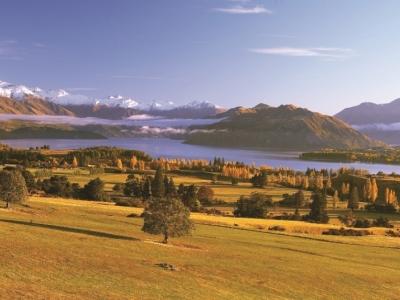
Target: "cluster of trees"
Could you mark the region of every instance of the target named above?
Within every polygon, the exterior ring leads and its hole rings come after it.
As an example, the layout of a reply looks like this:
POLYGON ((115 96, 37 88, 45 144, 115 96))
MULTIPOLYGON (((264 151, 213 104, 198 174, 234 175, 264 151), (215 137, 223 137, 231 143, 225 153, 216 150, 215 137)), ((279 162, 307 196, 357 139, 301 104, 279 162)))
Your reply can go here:
POLYGON ((49 195, 66 198, 71 198, 88 200, 101 201, 108 201, 109 199, 108 195, 104 190, 104 182, 99 178, 94 179, 89 181, 87 184, 82 187, 76 183, 71 183, 66 176, 61 176, 55 175, 47 179, 41 180, 37 180, 36 184, 36 188, 44 192, 49 195))
POLYGON ((115 167, 131 166, 133 157, 136 161, 136 162, 141 161, 147 162, 151 161, 151 157, 142 151, 132 150, 123 149, 115 147, 93 147, 72 151, 65 156, 60 157, 67 163, 76 166, 85 167, 89 165, 106 166, 117 166, 115 167))
MULTIPOLYGON (((320 223, 328 223, 329 219, 327 212, 327 197, 325 192, 319 191, 313 193, 311 197, 312 202, 311 202, 309 215, 304 216, 300 216, 299 209, 306 206, 303 191, 299 191, 291 196, 287 195, 285 199, 281 201, 281 204, 293 206, 296 208, 293 219, 299 220, 303 219, 308 221, 320 223)), ((275 205, 274 204, 270 196, 260 193, 253 193, 249 196, 241 196, 235 205, 234 215, 237 217, 262 218, 266 218, 268 214, 268 210, 275 205)))
POLYGON ((128 176, 123 189, 124 194, 131 197, 140 198, 144 200, 148 200, 152 197, 167 197, 165 196, 175 197, 177 194, 177 189, 174 183, 173 178, 169 178, 163 174, 163 171, 160 167, 156 172, 155 177, 147 176, 138 177, 133 174, 131 174, 128 176))
POLYGON ((279 201, 279 204, 280 206, 293 207, 298 211, 298 209, 303 208, 307 206, 307 203, 304 194, 305 193, 301 190, 291 195, 287 194, 285 194, 283 196, 283 200, 279 201))
POLYGON ((398 190, 396 185, 387 181, 381 182, 378 184, 375 177, 349 177, 339 176, 337 179, 337 184, 339 192, 339 196, 342 201, 348 201, 348 208, 357 208, 358 202, 362 201, 370 203, 369 207, 390 207, 391 212, 397 210, 399 206, 399 201, 397 196, 398 190), (352 204, 356 202, 356 205, 352 204))
POLYGON ((253 174, 254 169, 248 166, 242 166, 232 165, 228 164, 230 165, 225 165, 223 166, 221 171, 222 175, 226 177, 235 178, 243 180, 247 180, 251 178, 253 174))
POLYGON ((158 168, 154 176, 136 176, 133 174, 128 175, 127 179, 123 187, 115 188, 122 190, 125 196, 133 197, 146 202, 154 198, 177 198, 188 208, 193 211, 198 211, 202 205, 207 205, 212 203, 214 196, 214 192, 210 187, 204 186, 199 188, 194 185, 186 185, 181 184, 177 187, 174 182, 172 177, 165 176, 163 168, 158 168))
POLYGON ((237 217, 261 218, 267 218, 268 208, 273 207, 273 202, 271 197, 266 195, 262 193, 253 193, 249 196, 241 196, 237 202, 235 207, 234 214, 237 217))
POLYGON ((37 165, 41 165, 45 166, 50 164, 45 164, 46 158, 40 151, 34 150, 24 150, 9 148, 1 148, 0 153, 0 164, 4 165, 7 164, 17 164, 25 166, 37 165))
POLYGON ((268 185, 274 184, 278 184, 294 188, 300 188, 306 190, 322 190, 326 189, 328 190, 332 189, 332 183, 330 175, 324 178, 322 173, 316 174, 311 174, 307 175, 300 172, 287 171, 261 170, 250 179, 250 182, 256 187, 264 187, 268 185))
POLYGON ((161 168, 166 171, 183 169, 192 170, 209 170, 210 162, 206 160, 202 160, 180 159, 172 159, 158 158, 160 159, 153 160, 150 164, 150 168, 152 169, 156 169, 161 168))

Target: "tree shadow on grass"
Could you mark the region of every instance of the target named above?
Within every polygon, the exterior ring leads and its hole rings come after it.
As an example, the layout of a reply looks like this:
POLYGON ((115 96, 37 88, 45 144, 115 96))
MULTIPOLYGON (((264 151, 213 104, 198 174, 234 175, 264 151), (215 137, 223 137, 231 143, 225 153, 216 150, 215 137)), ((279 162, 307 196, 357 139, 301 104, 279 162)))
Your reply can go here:
POLYGON ((15 220, 5 219, 0 219, 0 222, 10 223, 14 224, 25 225, 29 226, 49 229, 61 231, 65 232, 69 232, 89 235, 93 236, 113 239, 124 240, 138 241, 140 239, 127 236, 120 235, 109 233, 80 228, 71 227, 56 225, 49 224, 37 223, 30 221, 15 220))

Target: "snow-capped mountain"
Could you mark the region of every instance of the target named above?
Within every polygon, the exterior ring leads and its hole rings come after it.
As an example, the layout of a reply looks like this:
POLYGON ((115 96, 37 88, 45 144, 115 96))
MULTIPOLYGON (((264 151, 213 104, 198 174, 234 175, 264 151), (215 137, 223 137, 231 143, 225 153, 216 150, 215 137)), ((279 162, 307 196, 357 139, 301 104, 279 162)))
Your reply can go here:
POLYGON ((170 101, 163 102, 155 101, 148 103, 138 101, 132 98, 119 95, 102 98, 92 98, 84 95, 72 94, 63 89, 45 90, 38 87, 31 88, 23 85, 18 85, 0 81, 0 96, 19 101, 25 100, 28 98, 38 98, 64 107, 78 116, 97 116, 113 118, 125 118, 135 114, 148 113, 153 115, 169 117, 198 118, 215 115, 224 109, 207 101, 194 101, 185 105, 177 106, 174 102, 170 101))
POLYGON ((112 107, 120 107, 139 110, 143 111, 164 110, 169 110, 175 108, 176 106, 172 101, 160 102, 154 101, 150 103, 143 103, 128 97, 126 97, 119 95, 114 96, 110 96, 105 98, 96 99, 94 103, 96 105, 102 105, 112 107))
POLYGON ((9 82, 0 81, 0 96, 10 98, 16 100, 24 100, 28 97, 33 97, 38 98, 52 102, 61 105, 75 105, 85 103, 90 104, 91 101, 89 97, 82 95, 71 95, 66 91, 62 89, 54 90, 44 90, 38 87, 31 88, 23 85, 19 85, 8 83, 9 82))
POLYGON ((208 109, 212 108, 217 109, 222 109, 224 108, 220 106, 212 103, 208 101, 192 101, 185 105, 181 106, 181 107, 185 108, 198 109, 208 109))
POLYGON ((25 86, 21 85, 14 85, 7 82, 1 81, 0 82, 0 96, 10 98, 17 100, 23 100, 25 97, 30 96, 38 96, 37 92, 35 92, 39 89, 31 89, 25 86))

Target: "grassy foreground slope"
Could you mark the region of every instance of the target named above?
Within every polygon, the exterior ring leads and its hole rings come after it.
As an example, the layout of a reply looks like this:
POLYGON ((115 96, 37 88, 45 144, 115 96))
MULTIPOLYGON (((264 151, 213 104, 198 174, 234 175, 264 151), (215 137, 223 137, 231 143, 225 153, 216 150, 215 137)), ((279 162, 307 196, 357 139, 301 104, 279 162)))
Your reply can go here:
POLYGON ((131 212, 140 212, 136 208, 117 207, 106 204, 69 200, 32 198, 27 207, 17 208, 10 211, 0 209, 0 299, 25 298, 50 299, 317 299, 397 299, 400 291, 398 280, 400 273, 400 239, 379 236, 369 237, 342 237, 294 236, 229 228, 198 224, 192 236, 172 240, 172 246, 165 246, 158 243, 161 237, 154 237, 141 232, 142 219, 126 217, 131 212), (170 263, 177 267, 178 271, 168 271, 158 267, 157 263, 170 263))

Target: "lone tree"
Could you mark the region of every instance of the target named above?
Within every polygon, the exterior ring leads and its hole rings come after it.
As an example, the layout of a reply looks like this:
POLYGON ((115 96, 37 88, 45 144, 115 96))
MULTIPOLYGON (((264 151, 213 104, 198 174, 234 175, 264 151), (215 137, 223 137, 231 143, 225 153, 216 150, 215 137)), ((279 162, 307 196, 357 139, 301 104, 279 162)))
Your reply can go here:
POLYGON ((166 197, 168 198, 157 198, 152 200, 146 208, 144 212, 144 224, 142 228, 143 231, 152 234, 164 234, 164 241, 167 245, 169 237, 177 237, 189 234, 193 228, 193 225, 189 218, 190 216, 190 212, 179 199, 172 198, 166 197))
POLYGON ((311 210, 308 216, 309 219, 318 223, 328 223, 329 219, 328 215, 326 210, 327 204, 326 194, 318 191, 318 192, 313 193, 312 198, 311 210))
POLYGON ((11 203, 22 203, 27 199, 28 195, 28 191, 25 180, 21 173, 18 171, 0 171, 0 199, 6 202, 6 207, 9 208, 11 203))

